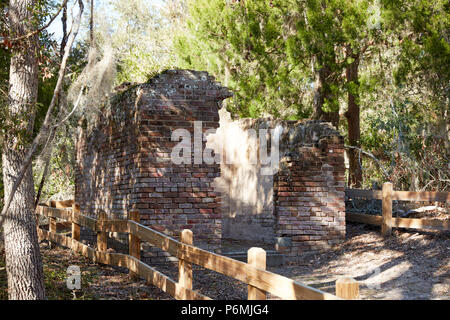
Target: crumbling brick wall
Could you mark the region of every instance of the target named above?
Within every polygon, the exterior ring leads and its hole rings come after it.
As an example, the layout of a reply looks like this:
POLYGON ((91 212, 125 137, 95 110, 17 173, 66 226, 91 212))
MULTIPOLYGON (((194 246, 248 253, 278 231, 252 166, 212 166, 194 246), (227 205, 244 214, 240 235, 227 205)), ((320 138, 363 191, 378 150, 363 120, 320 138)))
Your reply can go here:
POLYGON ((294 260, 301 252, 313 252, 331 248, 336 243, 345 238, 345 180, 344 143, 343 139, 329 124, 316 121, 308 121, 304 123, 296 125, 289 142, 290 150, 281 157, 280 169, 274 178, 274 202, 276 221, 275 231, 277 236, 276 250, 286 254, 290 260, 294 260))
MULTIPOLYGON (((317 121, 286 121, 266 119, 241 119, 234 121, 222 109, 219 123, 219 110, 224 99, 232 95, 205 72, 185 70, 169 70, 153 78, 149 82, 131 87, 116 95, 110 106, 101 110, 93 123, 82 122, 77 136, 76 177, 75 199, 84 214, 96 216, 101 209, 112 218, 126 218, 130 209, 139 209, 142 223, 176 238, 182 229, 188 228, 193 231, 195 244, 211 250, 219 249, 222 238, 246 239, 275 244, 275 248, 293 261, 301 252, 327 249, 345 236, 344 183, 344 154, 343 139, 329 123, 317 121), (258 153, 258 139, 248 134, 248 129, 271 129, 280 128, 280 166, 275 175, 260 175, 261 164, 250 165, 247 159, 253 153, 258 153), (196 164, 194 152, 190 164, 173 164, 171 154, 178 141, 171 141, 172 133, 178 129, 184 129, 191 133, 191 139, 188 143, 192 150, 210 148, 228 158, 222 147, 232 151, 236 160, 231 165, 224 162, 208 164, 204 161, 196 164), (201 121, 201 133, 218 128, 217 134, 208 135, 198 146, 194 141, 196 121, 201 121)), ((167 253, 144 244, 145 254, 154 262, 167 260, 167 253)))
MULTIPOLYGON (((86 214, 97 215, 100 210, 104 210, 110 218, 126 218, 129 209, 139 209, 142 223, 171 236, 178 237, 181 230, 187 228, 194 232, 196 242, 211 250, 220 246, 221 229, 220 196, 214 192, 213 180, 220 175, 220 166, 216 164, 183 164, 178 165, 171 163, 171 149, 179 142, 171 141, 172 132, 177 129, 184 129, 194 133, 194 121, 202 121, 202 131, 218 128, 219 122, 218 110, 223 99, 229 97, 230 93, 205 72, 185 70, 169 70, 151 79, 148 83, 137 85, 117 95, 109 108, 102 109, 92 126, 82 125, 78 133, 76 148, 77 152, 75 176, 76 180, 75 201, 80 204, 81 211, 86 214)), ((194 151, 193 133, 190 145, 194 151)))
MULTIPOLYGON (((222 238, 255 241, 267 244, 275 244, 275 248, 286 255, 291 261, 302 252, 312 252, 329 248, 338 241, 345 237, 345 217, 344 198, 345 174, 343 138, 329 123, 318 121, 288 121, 265 119, 239 119, 233 121, 225 110, 220 110, 220 128, 215 136, 210 137, 211 143, 218 152, 221 148, 225 155, 221 167, 221 177, 215 180, 217 187, 222 193, 222 238), (272 130, 280 127, 279 152, 280 165, 277 173, 273 175, 261 175, 262 162, 250 163, 249 158, 259 156, 259 129, 272 130), (254 130, 252 135, 249 130, 254 130)), ((272 152, 269 147, 268 155, 272 152)))
POLYGON ((221 168, 221 176, 215 180, 217 191, 221 193, 222 215, 222 235, 223 239, 242 240, 247 240, 267 244, 273 244, 275 240, 274 226, 275 222, 273 211, 273 175, 261 174, 262 165, 259 159, 259 129, 263 127, 270 128, 271 123, 260 119, 244 119, 232 120, 230 114, 222 108, 219 112, 220 118, 220 127, 215 135, 208 136, 208 143, 217 153, 222 155, 221 168))

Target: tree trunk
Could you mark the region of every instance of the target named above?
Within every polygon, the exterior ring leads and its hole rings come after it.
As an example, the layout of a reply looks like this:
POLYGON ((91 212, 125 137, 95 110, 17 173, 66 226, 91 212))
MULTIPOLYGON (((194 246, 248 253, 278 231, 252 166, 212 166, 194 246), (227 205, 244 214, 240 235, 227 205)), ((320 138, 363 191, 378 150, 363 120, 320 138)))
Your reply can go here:
MULTIPOLYGON (((36 226, 36 219, 34 213, 34 191, 32 171, 30 166, 15 194, 4 222, 4 237, 9 299, 16 300, 45 299, 42 262, 40 254, 36 226)), ((9 90, 8 94, 9 102, 9 116, 13 123, 17 123, 12 131, 10 130, 5 139, 2 158, 5 194, 5 200, 10 192, 13 184, 23 163, 31 135, 33 131, 35 106, 37 98, 38 78, 37 51, 39 47, 37 35, 21 41, 13 49, 10 67, 9 90)), ((35 0, 10 0, 9 14, 11 26, 11 35, 20 36, 27 34, 33 30, 33 13, 28 11, 35 7, 35 0)))
POLYGON ((94 0, 91 0, 90 5, 90 21, 89 25, 90 31, 90 47, 93 48, 94 46, 94 0))
MULTIPOLYGON (((360 111, 358 90, 359 84, 358 78, 359 56, 353 54, 351 49, 347 47, 347 56, 355 59, 346 69, 346 76, 347 84, 354 84, 350 86, 356 90, 349 90, 348 95, 348 108, 345 114, 348 124, 348 135, 349 145, 360 148, 360 111)), ((353 148, 348 150, 349 162, 349 176, 348 185, 355 188, 360 188, 362 183, 362 172, 359 160, 359 151, 353 148)))
POLYGON ((319 70, 315 72, 314 95, 314 112, 312 118, 314 119, 327 121, 332 123, 337 130, 339 123, 339 111, 331 111, 327 112, 323 110, 324 105, 327 100, 331 104, 333 100, 332 94, 327 84, 327 79, 330 75, 331 72, 329 66, 322 66, 319 70))

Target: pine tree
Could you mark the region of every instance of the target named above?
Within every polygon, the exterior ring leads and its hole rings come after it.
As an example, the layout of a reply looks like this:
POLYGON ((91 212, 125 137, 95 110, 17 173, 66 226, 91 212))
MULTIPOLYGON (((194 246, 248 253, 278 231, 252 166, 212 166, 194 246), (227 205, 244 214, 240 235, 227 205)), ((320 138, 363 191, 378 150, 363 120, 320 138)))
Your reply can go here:
MULTIPOLYGON (((176 48, 184 66, 208 70, 236 92, 236 99, 229 109, 243 116, 255 117, 268 114, 276 117, 291 118, 311 117, 332 122, 335 127, 339 126, 340 99, 347 93, 348 106, 346 114, 349 144, 357 149, 360 145, 359 66, 364 56, 370 53, 369 48, 379 41, 383 35, 381 22, 382 6, 376 1, 314 0, 282 0, 248 1, 199 0, 190 2, 189 11, 188 31, 176 39, 176 48)), ((349 149, 351 184, 360 186, 362 175, 355 149, 349 149)))

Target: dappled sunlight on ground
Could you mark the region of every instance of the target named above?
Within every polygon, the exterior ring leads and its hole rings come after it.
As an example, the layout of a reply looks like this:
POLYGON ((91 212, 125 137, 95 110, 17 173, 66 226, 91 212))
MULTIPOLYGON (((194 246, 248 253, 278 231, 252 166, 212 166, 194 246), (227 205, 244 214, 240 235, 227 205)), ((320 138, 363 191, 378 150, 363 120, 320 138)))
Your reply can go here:
MULTIPOLYGON (((361 299, 450 299, 450 260, 448 252, 450 247, 450 236, 448 232, 423 232, 400 230, 395 230, 391 237, 384 239, 380 234, 379 228, 355 224, 347 224, 347 239, 333 249, 319 254, 304 254, 298 264, 279 267, 268 267, 268 270, 288 277, 330 293, 335 293, 335 281, 343 276, 353 277, 360 282, 360 291, 361 299)), ((156 287, 147 284, 142 280, 136 281, 129 277, 126 269, 95 264, 87 259, 62 247, 50 249, 44 241, 40 246, 44 259, 44 270, 46 274, 46 286, 50 299, 112 299, 117 300, 140 299, 173 299, 156 287), (79 266, 82 273, 82 289, 75 292, 66 289, 66 270, 69 265, 79 266)), ((247 285, 238 281, 194 265, 194 289, 211 298, 227 300, 247 298, 247 285)), ((153 266, 176 281, 178 277, 178 263, 168 263, 153 266)), ((6 298, 6 273, 0 259, 0 288, 0 298, 6 298)), ((270 294, 269 299, 278 299, 270 294)))
POLYGON ((361 299, 450 299, 450 261, 448 253, 450 242, 449 232, 422 232, 402 230, 395 230, 390 238, 384 239, 380 234, 379 228, 367 226, 360 224, 347 224, 347 239, 333 250, 320 254, 310 255, 305 253, 304 262, 297 265, 271 270, 334 294, 335 287, 334 283, 339 277, 346 276, 352 277, 360 282, 361 299))

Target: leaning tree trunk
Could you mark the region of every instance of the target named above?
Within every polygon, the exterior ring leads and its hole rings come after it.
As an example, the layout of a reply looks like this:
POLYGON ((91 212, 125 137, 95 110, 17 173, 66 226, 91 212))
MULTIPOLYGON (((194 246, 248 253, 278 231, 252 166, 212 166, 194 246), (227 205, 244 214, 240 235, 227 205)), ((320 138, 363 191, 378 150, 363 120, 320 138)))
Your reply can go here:
MULTIPOLYGON (((349 89, 348 96, 348 109, 345 113, 345 117, 347 118, 348 128, 348 135, 349 145, 360 149, 360 111, 358 89, 359 84, 358 79, 359 56, 353 55, 351 49, 347 48, 347 56, 353 56, 354 60, 346 69, 346 79, 348 84, 352 83, 357 88, 349 89)), ((362 183, 362 171, 360 163, 358 151, 357 149, 352 148, 348 150, 349 162, 349 176, 348 185, 355 188, 360 188, 362 183)))
MULTIPOLYGON (((45 299, 42 262, 39 249, 34 210, 34 192, 32 172, 30 167, 15 194, 4 222, 4 237, 9 299, 45 299)), ((11 126, 5 139, 2 156, 5 197, 7 199, 13 184, 23 163, 33 129, 34 119, 34 113, 37 97, 38 75, 37 55, 38 45, 38 36, 32 36, 14 45, 10 66, 9 91, 9 116, 11 126)), ((36 7, 35 0, 10 0, 9 15, 11 30, 11 36, 16 37, 28 34, 33 28, 34 14, 29 11, 36 7)))

